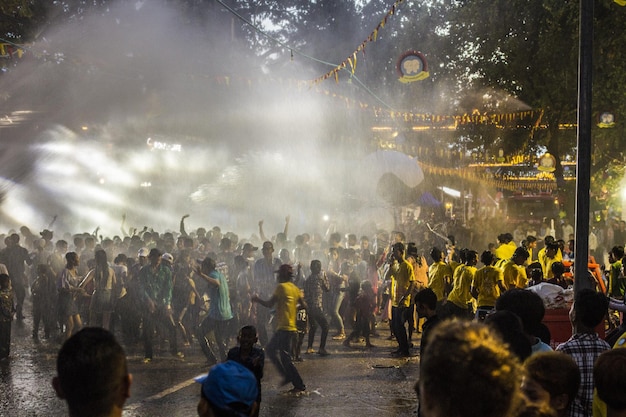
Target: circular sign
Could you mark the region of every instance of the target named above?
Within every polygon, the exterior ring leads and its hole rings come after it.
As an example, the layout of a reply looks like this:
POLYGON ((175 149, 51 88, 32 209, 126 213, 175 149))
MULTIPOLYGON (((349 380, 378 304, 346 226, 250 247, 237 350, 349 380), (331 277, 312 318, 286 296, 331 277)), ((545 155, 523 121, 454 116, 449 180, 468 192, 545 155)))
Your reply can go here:
POLYGON ((609 128, 614 126, 615 124, 615 118, 614 114, 608 112, 604 112, 599 115, 600 120, 598 124, 599 127, 604 128, 609 128))
POLYGON ((412 50, 401 55, 397 63, 397 71, 400 77, 399 80, 404 83, 408 83, 425 79, 429 76, 427 63, 425 57, 420 52, 412 50))
POLYGON ((547 154, 542 155, 539 160, 538 169, 540 171, 547 172, 551 172, 555 171, 556 167, 556 160, 554 156, 549 153, 545 153, 547 154))

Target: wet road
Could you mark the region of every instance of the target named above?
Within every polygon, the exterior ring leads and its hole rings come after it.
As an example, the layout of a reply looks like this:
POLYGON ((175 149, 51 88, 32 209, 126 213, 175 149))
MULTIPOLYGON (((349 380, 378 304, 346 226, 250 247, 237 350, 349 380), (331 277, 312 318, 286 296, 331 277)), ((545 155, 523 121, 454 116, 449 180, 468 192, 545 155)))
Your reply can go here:
MULTIPOLYGON (((302 355, 306 361, 296 364, 307 386, 305 395, 295 396, 285 392, 291 386, 279 387, 280 378, 272 364, 266 358, 266 370, 263 382, 263 399, 260 415, 264 417, 373 416, 415 416, 417 403, 413 388, 417 375, 419 362, 417 358, 408 360, 391 358, 388 353, 395 347, 393 342, 380 338, 373 338, 376 349, 366 350, 360 344, 354 343, 357 348, 349 349, 329 338, 327 349, 331 354, 328 358, 315 355, 302 355)), ((126 405, 123 416, 195 416, 200 387, 192 378, 209 370, 198 345, 183 349, 186 356, 183 360, 173 358, 167 354, 167 345, 163 344, 162 349, 155 351, 155 360, 149 364, 142 364, 142 346, 126 346, 130 371, 134 375, 131 396, 126 405)), ((0 417, 67 416, 65 403, 55 397, 50 381, 55 372, 55 361, 59 343, 43 340, 36 344, 32 339, 30 321, 28 316, 23 324, 13 323, 11 359, 0 362, 0 417)), ((388 336, 387 331, 380 332, 388 336)))

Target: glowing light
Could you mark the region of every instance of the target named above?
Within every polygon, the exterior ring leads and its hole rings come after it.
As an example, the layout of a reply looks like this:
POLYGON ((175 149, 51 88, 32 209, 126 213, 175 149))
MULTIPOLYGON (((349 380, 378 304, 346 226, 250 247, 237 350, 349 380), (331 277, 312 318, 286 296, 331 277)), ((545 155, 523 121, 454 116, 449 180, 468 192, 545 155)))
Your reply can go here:
POLYGON ((461 192, 457 190, 443 186, 442 187, 438 187, 438 189, 439 189, 444 192, 444 193, 456 198, 460 198, 461 196, 461 192))
POLYGON ((329 215, 323 215, 323 221, 328 222, 330 218, 329 215))
POLYGON ((146 142, 148 146, 153 150, 169 151, 176 152, 182 152, 182 144, 170 144, 170 143, 153 140, 152 138, 148 138, 146 142))

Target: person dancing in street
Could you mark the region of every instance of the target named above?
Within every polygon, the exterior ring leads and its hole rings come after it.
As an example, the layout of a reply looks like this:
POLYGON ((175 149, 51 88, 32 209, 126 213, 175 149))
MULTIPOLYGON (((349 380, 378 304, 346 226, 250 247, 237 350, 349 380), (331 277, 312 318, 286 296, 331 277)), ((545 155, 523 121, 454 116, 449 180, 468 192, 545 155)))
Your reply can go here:
POLYGON ((250 300, 268 308, 276 307, 276 330, 266 348, 269 357, 283 377, 285 383, 291 382, 294 387, 290 392, 297 393, 305 391, 306 387, 298 371, 292 361, 291 353, 293 344, 297 336, 296 315, 298 303, 306 308, 306 303, 298 287, 291 282, 293 275, 293 266, 284 263, 278 270, 278 284, 270 300, 263 300, 254 294, 250 300))

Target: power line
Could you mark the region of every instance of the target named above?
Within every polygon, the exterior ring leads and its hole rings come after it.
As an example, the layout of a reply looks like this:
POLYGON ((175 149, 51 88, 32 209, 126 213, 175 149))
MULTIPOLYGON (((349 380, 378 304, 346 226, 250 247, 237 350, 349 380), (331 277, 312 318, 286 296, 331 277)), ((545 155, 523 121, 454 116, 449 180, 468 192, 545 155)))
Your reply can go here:
MULTIPOLYGON (((240 20, 251 27, 257 32, 286 49, 290 50, 292 57, 294 53, 307 59, 335 68, 336 68, 340 65, 332 63, 311 56, 275 38, 241 15, 235 10, 226 4, 221 0, 215 0, 221 5, 240 20)), ((387 108, 393 111, 393 107, 386 103, 383 99, 378 96, 369 88, 353 73, 345 68, 341 69, 351 73, 350 77, 356 81, 358 85, 362 87, 365 91, 377 101, 387 108)))

